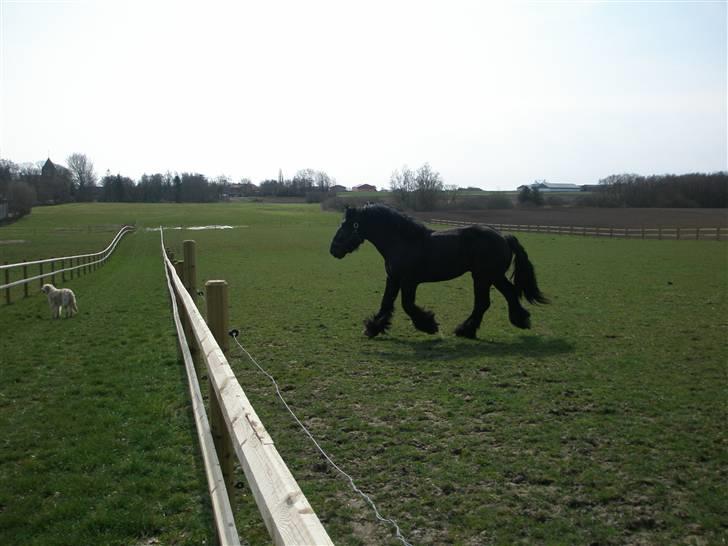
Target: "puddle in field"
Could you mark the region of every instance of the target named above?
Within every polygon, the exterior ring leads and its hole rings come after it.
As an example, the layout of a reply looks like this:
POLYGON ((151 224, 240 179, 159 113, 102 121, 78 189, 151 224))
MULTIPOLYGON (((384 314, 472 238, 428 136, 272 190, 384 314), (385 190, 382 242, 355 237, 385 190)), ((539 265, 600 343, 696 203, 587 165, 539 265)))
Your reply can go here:
MULTIPOLYGON (((210 225, 206 226, 189 226, 163 227, 164 230, 188 230, 192 231, 211 230, 221 230, 241 228, 246 228, 249 226, 243 225, 238 226, 220 225, 210 225)), ((146 228, 146 231, 158 231, 161 229, 158 227, 156 228, 146 228)))

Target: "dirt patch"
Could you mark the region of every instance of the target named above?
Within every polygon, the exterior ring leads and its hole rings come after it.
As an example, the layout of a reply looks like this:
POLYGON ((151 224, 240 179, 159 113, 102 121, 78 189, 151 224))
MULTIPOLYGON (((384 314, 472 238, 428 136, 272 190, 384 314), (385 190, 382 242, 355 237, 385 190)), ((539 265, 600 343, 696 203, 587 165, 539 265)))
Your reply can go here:
POLYGON ((524 209, 473 210, 422 212, 410 213, 414 216, 424 221, 440 219, 492 224, 519 224, 561 226, 613 227, 618 228, 643 226, 648 228, 667 227, 728 227, 728 209, 708 209, 690 208, 686 209, 660 208, 592 208, 564 207, 562 208, 524 209))

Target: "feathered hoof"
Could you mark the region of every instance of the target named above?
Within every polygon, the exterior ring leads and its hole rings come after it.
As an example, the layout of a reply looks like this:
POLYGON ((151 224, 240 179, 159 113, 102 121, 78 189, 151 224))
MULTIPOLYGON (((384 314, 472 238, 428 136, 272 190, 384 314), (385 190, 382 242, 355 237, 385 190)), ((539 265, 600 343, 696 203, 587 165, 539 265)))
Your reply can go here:
POLYGON ((471 325, 466 322, 459 325, 455 330, 455 336, 462 337, 472 339, 476 339, 476 329, 471 325))
POLYGON ((515 326, 522 329, 531 329, 530 313, 523 308, 522 312, 512 314, 509 318, 511 323, 515 326))
POLYGON ((415 328, 423 332, 430 334, 436 334, 439 330, 439 326, 434 317, 434 313, 430 311, 424 311, 421 315, 417 317, 412 319, 415 328))
POLYGON ((383 318, 378 318, 374 315, 364 320, 364 327, 363 334, 367 337, 371 339, 384 332, 390 327, 391 323, 390 319, 385 317, 383 318))

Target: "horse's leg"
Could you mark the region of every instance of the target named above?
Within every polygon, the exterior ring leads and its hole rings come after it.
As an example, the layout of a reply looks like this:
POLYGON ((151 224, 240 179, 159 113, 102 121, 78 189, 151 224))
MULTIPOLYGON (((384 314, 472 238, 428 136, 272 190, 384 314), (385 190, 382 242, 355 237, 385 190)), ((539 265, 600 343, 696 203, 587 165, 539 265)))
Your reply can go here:
POLYGON ((455 333, 458 336, 470 338, 475 338, 477 331, 481 324, 483 315, 490 306, 490 292, 491 282, 488 281, 485 276, 472 273, 474 293, 474 306, 471 315, 462 323, 456 328, 455 333))
POLYGON ((415 303, 417 284, 411 283, 402 285, 402 305, 404 310, 410 317, 416 329, 431 334, 438 332, 438 325, 434 317, 434 313, 418 307, 415 303))
POLYGON ((503 277, 494 283, 495 287, 501 292, 507 301, 509 312, 509 319, 512 324, 519 328, 526 329, 530 328, 530 313, 521 305, 516 288, 513 285, 506 277, 503 277))
POLYGON ((387 330, 391 325, 391 318, 394 311, 394 303, 399 292, 400 287, 399 282, 390 276, 387 276, 386 286, 379 311, 374 315, 364 320, 365 329, 364 333, 367 337, 372 338, 387 330))

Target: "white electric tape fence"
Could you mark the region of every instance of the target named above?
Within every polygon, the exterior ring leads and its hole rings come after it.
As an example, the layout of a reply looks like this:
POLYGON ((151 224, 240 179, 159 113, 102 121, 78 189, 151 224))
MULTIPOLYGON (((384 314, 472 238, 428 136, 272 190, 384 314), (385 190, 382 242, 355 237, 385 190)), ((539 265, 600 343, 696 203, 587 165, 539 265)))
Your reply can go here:
POLYGON ((373 500, 356 485, 353 478, 334 462, 292 410, 284 398, 274 377, 265 370, 245 348, 238 340, 239 330, 233 329, 228 332, 240 349, 257 368, 261 372, 271 381, 275 388, 278 397, 296 422, 313 443, 316 448, 332 467, 340 474, 347 479, 353 491, 360 495, 370 506, 378 521, 388 524, 394 528, 396 538, 405 546, 413 546, 402 534, 398 525, 394 520, 382 516, 373 500))

